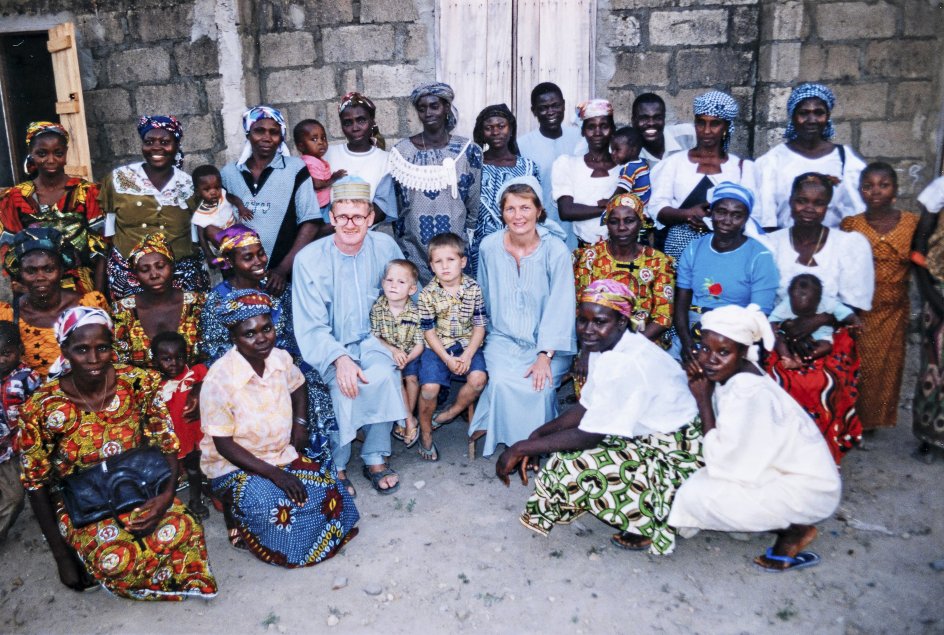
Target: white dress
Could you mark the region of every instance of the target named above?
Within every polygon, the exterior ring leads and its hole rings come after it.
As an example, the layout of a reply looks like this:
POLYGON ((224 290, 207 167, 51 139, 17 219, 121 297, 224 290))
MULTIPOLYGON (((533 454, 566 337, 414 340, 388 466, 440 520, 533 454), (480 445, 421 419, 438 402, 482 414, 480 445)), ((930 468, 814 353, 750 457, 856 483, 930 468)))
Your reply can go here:
POLYGON ((783 229, 766 235, 767 244, 774 256, 780 275, 780 284, 777 297, 778 301, 785 299, 790 282, 794 277, 802 273, 814 274, 823 283, 823 299, 835 299, 851 307, 870 311, 874 289, 874 270, 871 246, 866 238, 860 233, 842 231, 834 227, 829 232, 828 236, 819 252, 814 255, 815 266, 808 266, 797 262, 798 254, 792 247, 789 229, 783 229))
POLYGON ((811 418, 785 391, 766 375, 738 373, 722 385, 717 385, 713 397, 716 427, 705 435, 703 443, 704 466, 682 484, 675 496, 668 521, 672 527, 727 531, 758 532, 782 529, 792 524, 813 524, 830 516, 838 506, 841 495, 841 482, 838 470, 821 433, 811 418))
MULTIPOLYGON (((552 196, 555 201, 565 196, 573 197, 573 203, 595 206, 600 199, 609 200, 616 188, 622 166, 617 165, 608 171, 608 177, 591 177, 593 171, 585 164, 584 155, 565 155, 557 158, 553 164, 551 176, 552 196)), ((577 238, 592 245, 602 238, 606 238, 608 233, 605 225, 601 225, 599 217, 573 222, 573 231, 577 238)))
POLYGON ((838 227, 843 218, 862 212, 866 208, 859 192, 860 174, 867 164, 848 146, 842 146, 845 157, 844 163, 838 146, 831 154, 815 159, 809 159, 791 150, 785 143, 781 143, 756 160, 758 190, 755 208, 758 219, 764 227, 787 227, 793 225, 789 205, 789 199, 793 182, 797 176, 809 172, 815 172, 839 178, 841 183, 835 188, 824 222, 827 227, 838 227))

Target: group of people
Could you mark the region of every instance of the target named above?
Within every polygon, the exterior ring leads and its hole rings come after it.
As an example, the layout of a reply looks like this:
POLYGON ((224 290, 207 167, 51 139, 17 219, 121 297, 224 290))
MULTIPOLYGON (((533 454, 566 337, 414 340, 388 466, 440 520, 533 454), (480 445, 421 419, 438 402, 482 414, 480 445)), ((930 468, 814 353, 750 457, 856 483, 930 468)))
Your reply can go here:
POLYGON ((799 85, 788 99, 786 139, 755 162, 729 152, 739 106, 729 94, 711 90, 694 98, 694 122, 667 126, 664 100, 649 92, 634 101, 628 126, 617 128, 611 103, 597 98, 577 105, 579 127, 565 124, 566 104, 558 86, 542 82, 530 94, 538 128, 518 138, 516 117, 504 103, 487 107, 476 117, 472 139, 458 135, 454 93, 445 83, 418 86, 410 96, 423 130, 386 150, 371 99, 356 92, 344 95, 337 109, 345 141, 329 145, 323 123, 306 118, 291 130, 298 158, 290 152, 287 123, 277 108, 257 105, 243 115, 246 144, 235 163, 182 171, 183 128, 172 116, 142 116, 138 126, 144 161, 116 168, 98 184, 65 175, 69 132, 53 122, 35 122, 27 132, 29 179, 0 194, 0 239, 15 298, 0 309, 0 540, 16 518, 26 491, 64 583, 77 591, 102 586, 136 600, 215 595, 201 523, 213 506, 223 513, 231 546, 283 567, 310 566, 332 556, 357 533, 356 487, 349 474, 353 444, 360 443, 363 478, 381 496, 397 492, 401 479, 389 460, 395 438, 430 462, 440 459, 433 432, 461 416, 468 418, 471 453, 482 436, 486 456, 505 446, 495 466, 498 478, 538 473, 520 521, 540 534, 587 511, 616 528, 614 545, 666 555, 696 529, 777 533, 777 541, 755 564, 776 572, 816 565, 814 524, 834 512, 841 492, 838 464, 868 430, 896 425, 908 318, 907 278, 913 265, 927 302, 923 377, 916 396, 915 427, 924 457, 944 446, 940 366, 944 361, 943 239, 934 214, 944 207, 944 180, 937 179, 921 197, 923 216, 896 209, 897 178, 889 164, 863 162, 851 148, 832 143, 834 95, 822 84, 799 85), (162 455, 170 471, 136 499, 113 475, 140 466, 146 453, 162 455), (560 412, 558 390, 571 380, 578 403, 560 412), (179 479, 190 483, 187 506, 175 497, 179 479))

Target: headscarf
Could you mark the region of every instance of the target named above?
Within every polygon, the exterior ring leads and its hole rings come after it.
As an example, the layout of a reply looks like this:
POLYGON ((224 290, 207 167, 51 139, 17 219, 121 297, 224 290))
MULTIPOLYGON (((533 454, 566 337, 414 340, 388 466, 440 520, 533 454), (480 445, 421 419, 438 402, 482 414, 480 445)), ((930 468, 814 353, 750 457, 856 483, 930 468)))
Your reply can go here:
POLYGON ((33 225, 22 230, 14 235, 12 246, 7 256, 4 260, 4 267, 12 279, 18 279, 22 258, 30 252, 39 250, 49 252, 60 258, 64 269, 69 270, 74 268, 79 259, 78 255, 74 247, 67 241, 63 241, 62 234, 54 228, 37 225, 33 225))
MULTIPOLYGON (((795 110, 802 101, 812 98, 818 98, 826 104, 830 114, 835 106, 835 95, 829 88, 822 84, 810 83, 804 83, 794 89, 789 96, 787 104, 787 110, 789 122, 784 133, 784 138, 791 141, 797 138, 798 134, 792 121, 795 110)), ((822 139, 829 140, 835 135, 835 129, 830 117, 822 133, 822 139)))
POLYGON ((757 304, 752 303, 745 307, 734 305, 729 305, 715 309, 704 314, 701 320, 701 328, 703 332, 709 330, 748 347, 747 359, 751 361, 758 361, 758 355, 755 343, 761 340, 766 350, 771 350, 774 344, 774 335, 766 315, 762 312, 757 304))
POLYGON ((706 115, 720 118, 726 120, 729 124, 727 132, 723 142, 723 150, 727 152, 735 127, 735 120, 739 112, 739 107, 737 101, 729 95, 720 91, 710 91, 695 97, 693 101, 693 115, 706 115))
POLYGON ((264 292, 254 289, 236 289, 227 294, 220 309, 220 318, 225 326, 231 327, 246 319, 262 315, 270 315, 272 311, 272 298, 264 292))
POLYGON ((613 116, 613 105, 608 100, 602 99, 591 99, 579 103, 576 107, 576 115, 581 122, 585 121, 590 118, 601 116, 613 116))
MULTIPOLYGON (((341 99, 338 106, 338 114, 340 115, 343 111, 349 107, 362 107, 367 110, 372 119, 376 116, 376 107, 373 101, 367 97, 356 91, 352 91, 345 94, 341 99)), ((385 139, 380 133, 379 128, 375 122, 371 130, 371 136, 373 140, 373 144, 380 149, 385 149, 385 139)))
POLYGON ((591 282, 579 295, 578 303, 586 302, 600 305, 611 309, 628 318, 632 318, 636 296, 625 284, 609 279, 602 279, 591 282))
POLYGON ((180 142, 183 136, 183 130, 179 121, 173 116, 156 115, 152 116, 144 115, 139 118, 137 126, 137 130, 140 137, 143 141, 146 134, 153 129, 160 129, 169 131, 174 137, 178 144, 178 150, 174 160, 174 165, 178 168, 182 167, 184 154, 180 148, 180 142))
POLYGON ((501 214, 501 201, 502 197, 508 188, 514 185, 525 185, 531 188, 534 192, 543 210, 544 207, 542 192, 542 187, 537 178, 531 175, 522 175, 508 180, 502 185, 497 194, 495 199, 497 208, 501 214))
POLYGON ((740 202, 745 205, 749 215, 752 211, 754 203, 754 195, 749 189, 741 185, 727 181, 723 181, 708 192, 708 201, 711 206, 718 201, 725 199, 732 199, 740 202))
POLYGON ((434 82, 421 85, 415 88, 412 92, 410 98, 415 108, 420 98, 431 95, 441 99, 446 102, 449 110, 446 122, 446 129, 451 132, 456 126, 458 121, 458 111, 453 104, 455 97, 454 90, 448 84, 440 82, 434 82))
POLYGON ((161 232, 148 233, 132 250, 127 260, 129 264, 133 267, 138 259, 146 255, 154 253, 158 253, 164 256, 173 263, 175 259, 173 252, 167 242, 165 235, 161 232))
MULTIPOLYGON (((77 306, 66 310, 61 314, 54 324, 53 329, 56 340, 60 347, 64 344, 67 338, 78 328, 90 325, 103 325, 113 334, 114 326, 110 317, 106 311, 96 307, 77 306)), ((71 370, 70 363, 61 353, 49 369, 49 379, 58 378, 71 370)))
POLYGON ((25 140, 28 148, 35 137, 42 134, 51 133, 58 135, 63 138, 66 144, 68 145, 70 138, 69 134, 64 127, 57 123, 46 121, 36 121, 30 123, 27 128, 25 140))
POLYGON ((229 261, 224 257, 237 248, 245 247, 256 244, 261 244, 261 240, 257 232, 247 226, 240 224, 235 224, 218 233, 216 237, 219 247, 220 257, 214 259, 213 263, 222 269, 226 270, 231 268, 229 261))
MULTIPOLYGON (((262 119, 273 119, 280 127, 282 138, 283 140, 276 152, 276 156, 281 154, 288 158, 290 154, 288 146, 285 141, 287 137, 287 129, 285 119, 280 110, 264 105, 260 105, 249 109, 243 114, 242 121, 244 132, 248 135, 253 124, 262 119)), ((243 164, 252 156, 252 149, 248 139, 245 143, 237 164, 243 164)))
POLYGON ((484 124, 487 119, 494 117, 499 117, 503 118, 508 122, 509 128, 509 132, 508 149, 515 155, 520 155, 520 150, 518 146, 516 138, 517 132, 517 124, 515 116, 507 105, 504 103, 485 107, 478 115, 473 130, 473 141, 481 146, 485 146, 487 142, 484 136, 484 124))
POLYGON ((611 197, 604 211, 601 216, 600 224, 605 226, 610 213, 618 207, 629 207, 636 213, 640 220, 644 220, 644 203, 637 195, 626 192, 620 192, 611 197))
POLYGON ((363 200, 369 202, 371 201, 371 193, 370 184, 365 180, 356 176, 346 176, 334 183, 331 187, 330 193, 332 203, 341 200, 363 200))

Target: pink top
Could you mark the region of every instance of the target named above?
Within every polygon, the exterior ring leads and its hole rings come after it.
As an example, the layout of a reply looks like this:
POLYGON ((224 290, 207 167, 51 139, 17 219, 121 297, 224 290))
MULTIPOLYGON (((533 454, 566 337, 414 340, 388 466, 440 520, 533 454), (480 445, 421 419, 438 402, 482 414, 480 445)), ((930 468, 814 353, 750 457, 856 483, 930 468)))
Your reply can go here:
MULTIPOLYGON (((300 156, 308 168, 310 174, 313 179, 324 180, 330 179, 332 172, 329 164, 325 161, 317 157, 309 155, 300 156)), ((330 187, 324 187, 316 190, 317 199, 320 207, 324 207, 330 203, 330 187)))

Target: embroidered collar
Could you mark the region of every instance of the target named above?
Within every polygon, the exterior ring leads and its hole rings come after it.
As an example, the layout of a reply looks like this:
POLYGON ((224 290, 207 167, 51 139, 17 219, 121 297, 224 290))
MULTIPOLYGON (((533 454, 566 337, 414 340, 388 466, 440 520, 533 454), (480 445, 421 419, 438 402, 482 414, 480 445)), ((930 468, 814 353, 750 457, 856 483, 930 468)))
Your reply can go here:
POLYGON ((113 173, 113 183, 116 193, 137 196, 152 196, 161 206, 177 206, 184 209, 188 208, 188 200, 193 194, 193 186, 191 177, 180 169, 174 167, 171 178, 162 190, 158 191, 151 182, 143 168, 144 162, 126 165, 116 168, 113 173))

